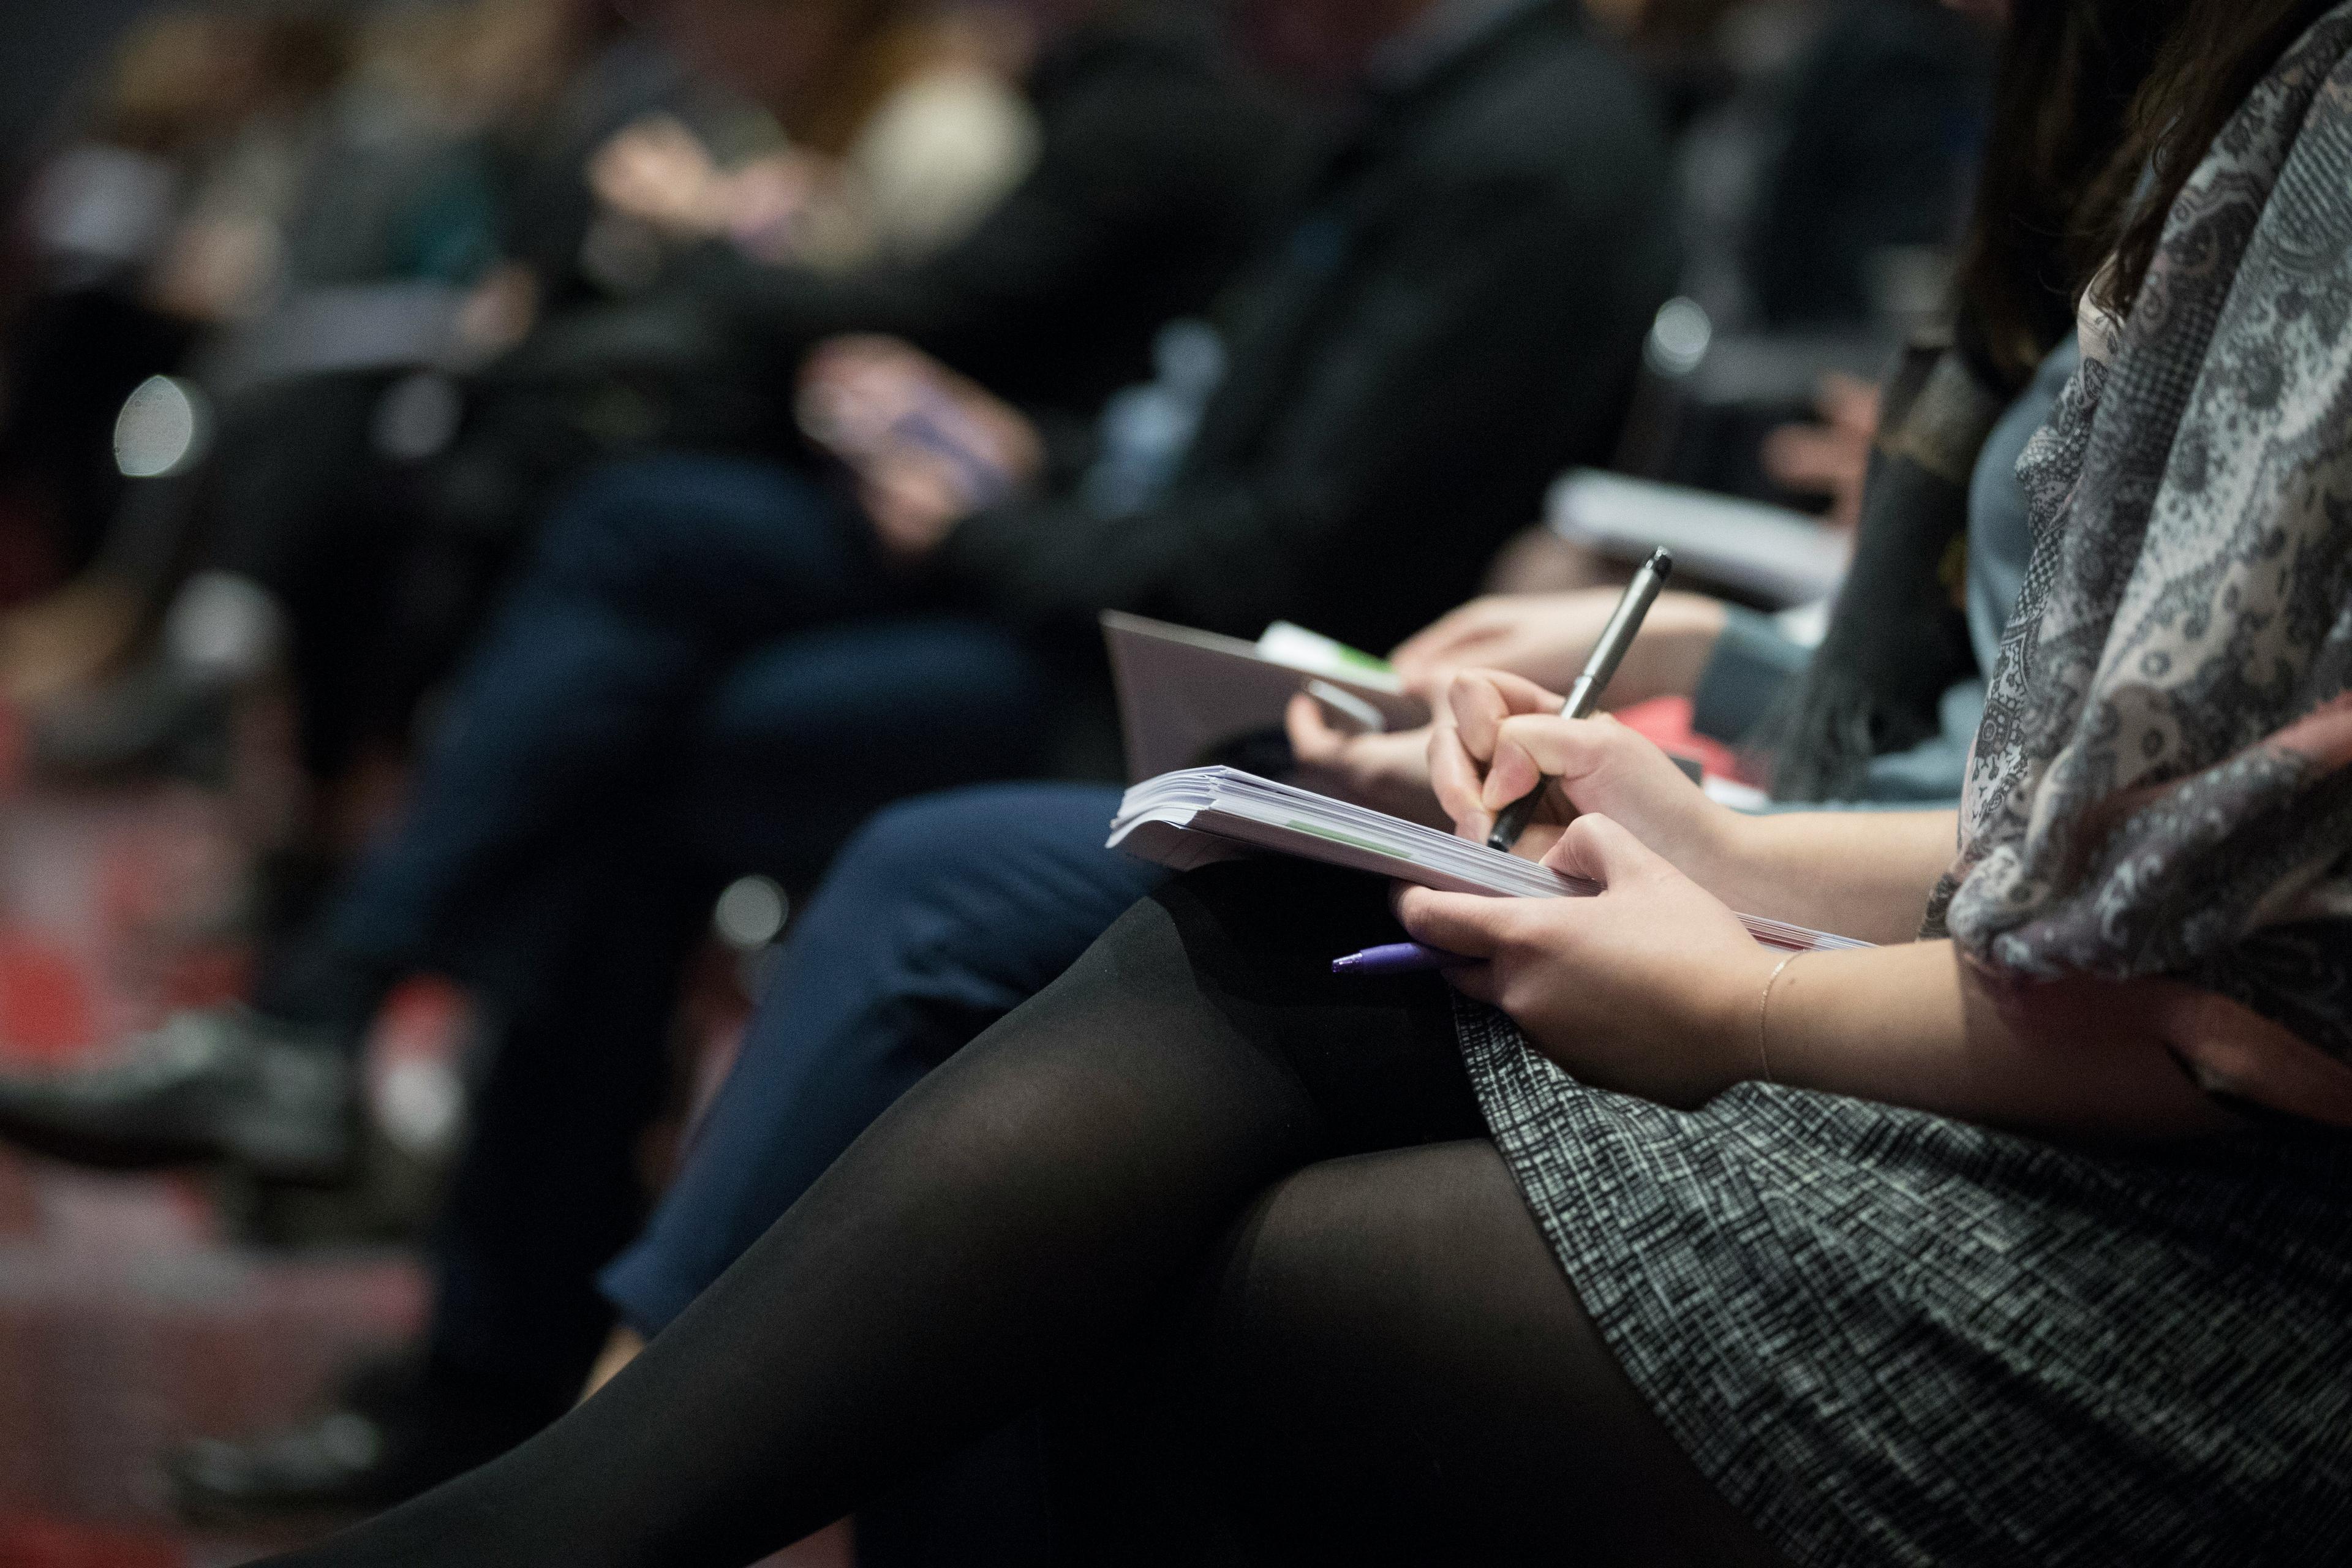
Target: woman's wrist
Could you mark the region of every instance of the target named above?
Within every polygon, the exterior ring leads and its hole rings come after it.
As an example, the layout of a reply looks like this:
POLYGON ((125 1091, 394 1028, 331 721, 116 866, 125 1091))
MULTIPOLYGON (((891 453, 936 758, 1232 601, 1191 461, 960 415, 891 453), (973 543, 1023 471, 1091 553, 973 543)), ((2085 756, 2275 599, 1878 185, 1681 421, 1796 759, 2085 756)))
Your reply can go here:
POLYGON ((1772 918, 1883 945, 1908 942, 1916 938, 1935 880, 1948 862, 1956 831, 1950 812, 1833 812, 1750 814, 1717 807, 1723 813, 1709 855, 1708 889, 1743 913, 1772 918))
POLYGON ((1765 912, 1748 908, 1759 855, 1754 828, 1757 819, 1703 796, 1691 820, 1689 845, 1682 853, 1669 857, 1687 877, 1742 914, 1765 912))

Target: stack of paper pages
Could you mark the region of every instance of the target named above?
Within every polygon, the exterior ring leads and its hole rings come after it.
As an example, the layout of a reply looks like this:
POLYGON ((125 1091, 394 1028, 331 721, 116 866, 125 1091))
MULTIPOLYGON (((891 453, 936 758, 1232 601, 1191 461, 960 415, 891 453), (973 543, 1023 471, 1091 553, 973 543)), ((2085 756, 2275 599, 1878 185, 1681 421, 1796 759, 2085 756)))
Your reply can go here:
MULTIPOLYGON (((1286 854, 1444 890, 1498 896, 1543 898, 1594 895, 1600 889, 1522 859, 1423 826, 1229 768, 1213 767, 1170 773, 1129 788, 1112 826, 1109 846, 1181 870, 1262 851, 1286 854)), ((1863 948, 1871 944, 1743 914, 1749 933, 1766 946, 1799 952, 1863 948)))

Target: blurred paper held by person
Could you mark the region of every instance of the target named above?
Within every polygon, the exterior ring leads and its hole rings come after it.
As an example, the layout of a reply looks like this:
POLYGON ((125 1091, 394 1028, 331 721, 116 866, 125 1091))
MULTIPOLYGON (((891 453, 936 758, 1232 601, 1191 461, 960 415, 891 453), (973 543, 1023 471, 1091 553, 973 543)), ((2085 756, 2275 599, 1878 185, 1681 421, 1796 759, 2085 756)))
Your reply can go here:
MULTIPOLYGON (((1860 522, 1863 497, 1881 416, 1880 388, 1841 372, 1825 375, 1816 394, 1816 420, 1780 426, 1766 436, 1759 456, 1764 474, 1790 495, 1827 504, 1820 515, 1820 527, 1849 535, 1860 522)), ((1623 562, 1568 540, 1550 526, 1538 526, 1516 537, 1498 556, 1487 577, 1487 592, 1503 595, 1566 592, 1623 580, 1627 568, 1623 562)))

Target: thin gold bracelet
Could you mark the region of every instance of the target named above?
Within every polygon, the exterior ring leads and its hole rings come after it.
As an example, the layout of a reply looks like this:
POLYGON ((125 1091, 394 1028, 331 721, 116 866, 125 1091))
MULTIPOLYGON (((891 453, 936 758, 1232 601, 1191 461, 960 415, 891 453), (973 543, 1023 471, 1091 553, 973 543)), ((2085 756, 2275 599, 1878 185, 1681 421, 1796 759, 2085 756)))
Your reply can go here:
POLYGON ((1759 1051, 1763 1080, 1767 1084, 1778 1083, 1771 1070, 1769 1050, 1769 1010, 1774 989, 1786 971, 1800 958, 1809 956, 1809 952, 1798 952, 1784 957, 1769 976, 1764 987, 1759 1004, 1759 1051))

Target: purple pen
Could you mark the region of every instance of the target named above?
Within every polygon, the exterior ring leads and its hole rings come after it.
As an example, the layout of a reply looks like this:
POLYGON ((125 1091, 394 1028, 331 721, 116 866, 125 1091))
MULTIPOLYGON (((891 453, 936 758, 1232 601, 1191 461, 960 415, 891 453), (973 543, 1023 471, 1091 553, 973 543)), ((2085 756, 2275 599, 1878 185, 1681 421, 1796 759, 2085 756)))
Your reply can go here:
POLYGON ((1331 972, 1336 975, 1376 977, 1418 973, 1479 962, 1415 943, 1410 942, 1378 946, 1334 960, 1331 972))

